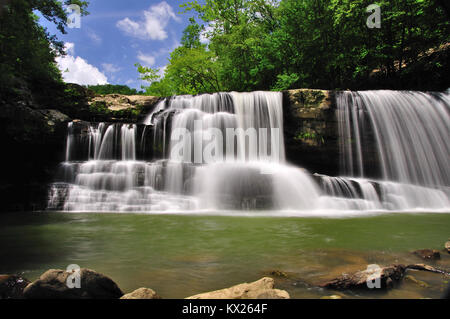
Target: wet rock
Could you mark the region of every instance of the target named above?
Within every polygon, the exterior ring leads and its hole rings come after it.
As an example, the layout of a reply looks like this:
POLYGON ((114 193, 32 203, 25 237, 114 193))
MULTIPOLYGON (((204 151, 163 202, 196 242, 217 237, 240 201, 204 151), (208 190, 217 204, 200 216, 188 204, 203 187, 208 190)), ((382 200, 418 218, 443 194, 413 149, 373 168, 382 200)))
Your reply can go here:
POLYGON ((393 265, 385 267, 376 267, 374 264, 374 267, 368 267, 366 270, 348 274, 345 273, 338 277, 326 282, 319 284, 320 287, 329 289, 344 290, 361 289, 366 290, 387 289, 392 287, 394 283, 401 280, 406 269, 405 265, 393 265))
POLYGON ((161 299, 161 298, 154 290, 147 288, 140 288, 130 293, 124 295, 119 299, 161 299))
POLYGON ((26 279, 20 276, 14 275, 0 275, 0 299, 23 299, 23 289, 31 282, 26 279))
POLYGON ((445 244, 445 248, 448 253, 450 253, 450 241, 447 241, 445 244))
POLYGON ((115 299, 120 298, 123 294, 122 292, 115 282, 108 277, 95 271, 83 268, 79 271, 80 279, 80 288, 70 288, 67 286, 68 277, 73 274, 63 270, 58 270, 52 269, 42 274, 40 278, 27 286, 24 290, 24 297, 28 299, 115 299))
POLYGON ((265 277, 257 281, 250 283, 245 283, 241 284, 228 288, 210 292, 203 293, 186 298, 187 299, 289 299, 290 297, 288 293, 284 290, 274 289, 274 279, 267 277, 265 277))
POLYGON ((274 277, 283 278, 288 278, 289 276, 285 272, 278 270, 271 270, 264 273, 266 273, 266 274, 274 277))
POLYGON ((303 167, 312 172, 320 172, 327 175, 334 176, 339 174, 339 166, 337 161, 330 161, 329 157, 339 157, 338 130, 334 92, 324 90, 302 89, 283 91, 284 135, 287 159, 298 166, 303 167))
POLYGON ((450 272, 448 270, 436 268, 428 265, 422 264, 411 264, 406 267, 407 269, 411 269, 423 271, 426 271, 434 273, 442 274, 448 276, 450 276, 450 272))
POLYGON ((425 260, 435 260, 440 259, 440 255, 439 251, 430 249, 425 249, 421 250, 417 250, 413 252, 413 254, 425 260))

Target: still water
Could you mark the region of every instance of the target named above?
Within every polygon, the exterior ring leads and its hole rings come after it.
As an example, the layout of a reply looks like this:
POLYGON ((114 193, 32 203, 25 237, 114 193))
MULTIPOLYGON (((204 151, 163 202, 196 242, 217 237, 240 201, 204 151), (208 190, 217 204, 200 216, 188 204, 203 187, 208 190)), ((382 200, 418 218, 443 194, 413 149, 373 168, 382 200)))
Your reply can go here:
MULTIPOLYGON (((450 238, 450 214, 415 214, 397 213, 374 216, 337 218, 314 218, 222 216, 116 214, 41 212, 42 213, 0 214, 0 273, 21 273, 30 280, 35 280, 45 271, 52 268, 65 269, 70 263, 98 271, 111 277, 125 293, 141 287, 151 288, 164 298, 182 298, 199 293, 228 287, 239 283, 254 281, 274 271, 283 272, 287 277, 275 275, 276 288, 288 290, 292 298, 317 298, 338 293, 317 288, 316 284, 344 273, 366 269, 368 264, 387 265, 393 263, 413 264, 425 262, 412 254, 413 250, 428 248, 441 250, 441 260, 426 263, 450 270, 450 255, 443 251, 444 243, 450 238)), ((450 279, 437 274, 408 271, 409 275, 428 284, 426 288, 410 281, 405 281, 399 286, 388 292, 353 293, 345 292, 340 295, 349 298, 440 298, 450 279)))

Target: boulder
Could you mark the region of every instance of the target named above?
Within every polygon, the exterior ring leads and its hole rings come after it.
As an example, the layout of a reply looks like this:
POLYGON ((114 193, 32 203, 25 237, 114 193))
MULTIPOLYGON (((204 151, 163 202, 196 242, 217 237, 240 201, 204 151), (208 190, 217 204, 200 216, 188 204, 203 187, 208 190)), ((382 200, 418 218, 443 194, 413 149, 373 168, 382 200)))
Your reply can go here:
POLYGON ((326 282, 319 284, 320 287, 329 289, 344 290, 360 289, 367 290, 378 290, 374 288, 384 289, 391 288, 394 282, 399 281, 403 276, 406 269, 405 265, 393 265, 385 267, 368 267, 366 270, 348 274, 345 273, 338 277, 326 282))
POLYGON ((283 290, 274 289, 274 279, 267 277, 265 277, 257 281, 250 283, 245 283, 223 289, 205 293, 199 294, 186 298, 187 299, 290 299, 289 293, 283 290))
POLYGON ((95 271, 84 268, 80 270, 80 288, 70 288, 67 284, 68 277, 73 274, 66 271, 53 269, 49 270, 40 276, 40 278, 27 286, 24 291, 24 297, 28 299, 117 299, 124 295, 115 282, 108 277, 95 271))
POLYGON ((426 249, 422 249, 424 250, 417 250, 413 252, 413 254, 425 260, 435 260, 440 259, 440 254, 438 250, 426 249))
POLYGON ((157 295, 157 294, 154 290, 147 288, 140 288, 130 293, 124 295, 119 299, 161 299, 161 297, 157 295))
POLYGON ((31 282, 26 279, 20 276, 14 275, 0 275, 0 299, 23 299, 23 289, 31 282))

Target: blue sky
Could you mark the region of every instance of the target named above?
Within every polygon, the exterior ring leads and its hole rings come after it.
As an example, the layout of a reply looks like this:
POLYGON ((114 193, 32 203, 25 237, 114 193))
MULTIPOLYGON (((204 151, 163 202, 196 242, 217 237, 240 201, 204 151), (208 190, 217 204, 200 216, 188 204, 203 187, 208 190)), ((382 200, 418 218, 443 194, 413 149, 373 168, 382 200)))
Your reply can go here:
POLYGON ((163 69, 172 50, 178 46, 182 36, 182 32, 189 22, 190 13, 179 13, 183 10, 178 6, 184 1, 176 0, 90 0, 89 15, 81 18, 81 28, 67 28, 68 33, 64 35, 57 31, 56 27, 42 17, 39 22, 46 27, 51 34, 57 34, 58 38, 66 43, 67 57, 57 59, 58 65, 63 72, 63 76, 66 81, 81 84, 94 84, 99 83, 124 84, 140 89, 141 83, 138 79, 138 74, 134 65, 137 62, 150 67, 163 69))

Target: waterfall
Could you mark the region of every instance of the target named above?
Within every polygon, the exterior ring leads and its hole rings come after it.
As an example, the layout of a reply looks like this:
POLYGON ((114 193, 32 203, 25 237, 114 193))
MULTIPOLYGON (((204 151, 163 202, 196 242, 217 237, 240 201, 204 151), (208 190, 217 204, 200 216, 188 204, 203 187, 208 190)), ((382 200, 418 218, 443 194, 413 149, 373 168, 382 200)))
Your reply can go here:
POLYGON ((450 185, 450 168, 448 164, 450 153, 450 95, 444 93, 428 94, 420 92, 369 91, 365 92, 343 92, 338 99, 338 112, 344 168, 344 174, 364 176, 363 154, 362 149, 364 144, 370 142, 362 137, 361 132, 367 130, 369 125, 373 132, 381 168, 381 177, 385 180, 391 180, 405 183, 438 187, 450 185))
POLYGON ((448 95, 413 92, 379 92, 343 92, 337 96, 339 127, 341 139, 342 166, 346 177, 312 175, 304 169, 287 164, 285 159, 282 94, 278 92, 224 93, 206 94, 195 96, 176 96, 159 101, 141 124, 84 123, 78 122, 69 123, 65 162, 61 163, 56 181, 50 189, 48 209, 88 212, 235 212, 241 211, 292 212, 318 214, 322 212, 354 212, 375 211, 448 210, 450 206, 449 197, 449 170, 446 164, 449 153, 449 132, 448 95), (381 179, 368 180, 366 141, 372 138, 377 146, 381 179))

